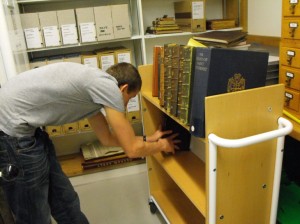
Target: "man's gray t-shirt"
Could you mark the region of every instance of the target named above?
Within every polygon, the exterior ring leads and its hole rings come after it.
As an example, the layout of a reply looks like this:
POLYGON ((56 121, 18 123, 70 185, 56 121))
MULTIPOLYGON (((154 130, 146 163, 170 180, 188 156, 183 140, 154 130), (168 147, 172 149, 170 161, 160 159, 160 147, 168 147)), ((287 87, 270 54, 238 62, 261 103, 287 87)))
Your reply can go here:
POLYGON ((27 136, 32 136, 36 128, 43 126, 60 125, 77 121, 95 114, 104 106, 112 108, 121 112, 125 111, 122 95, 115 78, 99 69, 75 63, 63 62, 45 66, 24 72, 9 80, 0 90, 0 130, 9 135, 18 137, 27 136))

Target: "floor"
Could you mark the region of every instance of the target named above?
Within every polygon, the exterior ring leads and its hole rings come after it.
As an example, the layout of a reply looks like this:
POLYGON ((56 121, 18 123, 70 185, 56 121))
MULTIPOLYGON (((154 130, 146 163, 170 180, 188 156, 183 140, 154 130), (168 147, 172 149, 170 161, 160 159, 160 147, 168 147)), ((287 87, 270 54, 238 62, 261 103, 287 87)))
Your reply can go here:
MULTIPOLYGON (((146 163, 132 166, 88 175, 70 178, 72 183, 80 197, 82 210, 90 221, 90 224, 142 224, 164 224, 166 223, 158 211, 154 215, 150 211, 148 203, 149 194, 147 174, 146 163)), ((57 222, 53 221, 54 224, 57 222)))

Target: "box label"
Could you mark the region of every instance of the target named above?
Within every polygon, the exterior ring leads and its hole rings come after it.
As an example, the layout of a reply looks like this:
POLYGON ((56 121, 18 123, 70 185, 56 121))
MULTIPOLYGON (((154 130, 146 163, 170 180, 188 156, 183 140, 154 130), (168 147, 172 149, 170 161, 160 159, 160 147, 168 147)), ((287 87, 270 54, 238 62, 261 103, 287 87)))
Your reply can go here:
POLYGON ((202 1, 198 2, 192 2, 192 19, 204 19, 204 2, 202 1))
POLYGON ((66 25, 62 25, 61 28, 63 43, 64 45, 73 44, 77 44, 78 42, 78 37, 76 28, 76 24, 64 24, 66 25))

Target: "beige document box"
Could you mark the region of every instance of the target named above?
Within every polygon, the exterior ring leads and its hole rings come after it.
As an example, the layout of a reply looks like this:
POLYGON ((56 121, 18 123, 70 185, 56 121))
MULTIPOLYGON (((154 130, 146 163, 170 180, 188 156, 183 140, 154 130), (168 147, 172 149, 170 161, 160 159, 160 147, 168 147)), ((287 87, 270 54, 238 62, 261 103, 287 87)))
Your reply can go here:
POLYGON ((59 28, 61 32, 62 42, 63 45, 76 44, 78 43, 78 33, 77 26, 74 9, 69 9, 67 10, 61 10, 57 11, 57 15, 59 28))
POLYGON ((113 27, 111 11, 111 7, 109 6, 100 6, 98 7, 94 7, 94 12, 96 25, 97 39, 99 41, 114 39, 113 27))
POLYGON ((131 36, 130 22, 129 18, 128 5, 126 4, 122 4, 120 5, 111 5, 112 15, 113 27, 114 33, 114 37, 117 38, 127 38, 131 36))
POLYGON ((56 11, 48 11, 46 12, 42 12, 38 13, 41 26, 43 33, 45 44, 46 47, 51 47, 60 46, 61 44, 61 39, 59 30, 58 25, 57 15, 56 11))
POLYGON ((78 28, 78 32, 80 37, 80 42, 84 43, 87 42, 93 42, 97 41, 96 30, 95 26, 94 9, 91 7, 87 7, 89 8, 77 8, 76 11, 76 15, 78 28))
POLYGON ((70 54, 64 55, 64 60, 62 61, 66 62, 70 62, 77 63, 81 64, 81 55, 78 53, 72 53, 74 54, 70 54))
POLYGON ((203 0, 195 0, 191 1, 184 1, 176 2, 174 3, 175 15, 176 22, 183 31, 194 32, 201 32, 206 30, 206 26, 205 7, 205 1, 203 0))
POLYGON ((115 59, 116 63, 126 62, 128 63, 132 63, 131 56, 131 50, 129 49, 123 48, 125 49, 118 49, 114 51, 115 55, 115 59))
POLYGON ((88 66, 92 67, 99 68, 98 60, 97 55, 91 52, 85 52, 87 53, 82 53, 81 56, 81 63, 88 66))
POLYGON ((110 67, 115 64, 115 59, 114 52, 113 50, 111 50, 106 51, 101 51, 97 52, 98 59, 99 63, 99 68, 103 70, 104 71, 105 71, 110 67))
POLYGON ((20 14, 22 27, 24 32, 27 48, 30 49, 40 48, 44 47, 44 42, 42 36, 40 24, 39 20, 38 13, 26 13, 24 14, 20 14))

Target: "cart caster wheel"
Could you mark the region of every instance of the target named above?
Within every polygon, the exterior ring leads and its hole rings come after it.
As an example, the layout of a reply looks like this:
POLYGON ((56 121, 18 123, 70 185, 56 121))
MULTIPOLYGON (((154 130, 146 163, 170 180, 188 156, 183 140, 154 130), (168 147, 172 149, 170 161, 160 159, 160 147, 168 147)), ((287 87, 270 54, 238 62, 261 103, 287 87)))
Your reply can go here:
POLYGON ((150 210, 151 213, 154 214, 155 214, 157 210, 157 205, 156 207, 155 203, 151 202, 149 202, 150 210))

